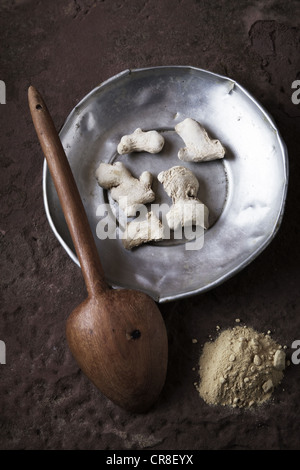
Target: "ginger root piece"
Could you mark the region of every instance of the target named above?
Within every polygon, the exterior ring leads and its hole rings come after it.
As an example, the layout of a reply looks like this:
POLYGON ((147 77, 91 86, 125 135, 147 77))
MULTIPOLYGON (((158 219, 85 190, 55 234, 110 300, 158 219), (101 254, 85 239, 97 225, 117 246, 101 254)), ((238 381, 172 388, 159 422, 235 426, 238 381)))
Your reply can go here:
POLYGON ((209 213, 208 209, 197 197, 199 187, 199 183, 192 171, 187 168, 180 166, 174 166, 168 170, 160 172, 158 175, 158 180, 162 183, 167 194, 172 198, 173 204, 170 210, 167 212, 166 217, 167 223, 170 229, 175 230, 180 227, 196 225, 202 226, 204 229, 208 229, 208 219, 209 213))
POLYGON ((159 241, 164 239, 164 228, 161 222, 155 214, 151 211, 147 213, 146 220, 140 221, 133 221, 127 224, 127 226, 123 236, 123 243, 124 247, 128 250, 150 241, 159 241))
POLYGON ((121 138, 120 142, 117 147, 118 154, 128 154, 134 152, 140 152, 144 151, 152 154, 159 153, 162 149, 164 145, 164 139, 162 135, 158 132, 154 130, 148 131, 142 131, 141 128, 137 128, 132 134, 126 135, 121 138))
POLYGON ((125 166, 122 162, 115 162, 114 164, 104 163, 100 163, 100 164, 96 171, 96 177, 99 184, 102 188, 109 190, 113 199, 118 202, 120 207, 124 212, 127 217, 135 216, 141 205, 154 201, 155 195, 151 187, 153 177, 151 173, 147 171, 145 171, 141 174, 139 179, 135 178, 125 166))
POLYGON ((219 140, 215 139, 210 139, 205 129, 196 121, 190 118, 187 118, 175 126, 175 130, 185 143, 187 147, 179 149, 178 158, 183 161, 200 162, 223 158, 225 154, 225 149, 219 140))

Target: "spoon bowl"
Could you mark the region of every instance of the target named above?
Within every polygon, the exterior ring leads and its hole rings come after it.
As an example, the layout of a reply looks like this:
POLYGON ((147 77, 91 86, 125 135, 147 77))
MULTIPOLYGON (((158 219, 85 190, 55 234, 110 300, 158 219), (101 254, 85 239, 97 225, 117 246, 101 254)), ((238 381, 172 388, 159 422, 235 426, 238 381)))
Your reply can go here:
POLYGON ((68 318, 66 328, 67 340, 71 351, 81 369, 101 391, 115 403, 130 411, 139 412, 147 410, 157 398, 163 386, 166 372, 166 342, 162 340, 161 332, 164 331, 164 324, 159 310, 153 301, 145 294, 131 290, 114 290, 110 289, 99 295, 87 299, 75 309, 68 318))

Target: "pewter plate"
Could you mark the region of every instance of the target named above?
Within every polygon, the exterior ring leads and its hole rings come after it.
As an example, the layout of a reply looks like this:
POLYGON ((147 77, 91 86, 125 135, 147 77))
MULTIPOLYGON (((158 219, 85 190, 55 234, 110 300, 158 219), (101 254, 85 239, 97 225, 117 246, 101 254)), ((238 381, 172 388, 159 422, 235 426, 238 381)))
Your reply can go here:
MULTIPOLYGON (((186 66, 168 66, 124 71, 101 84, 84 97, 70 114, 60 132, 60 136, 81 195, 107 280, 112 287, 137 289, 147 293, 159 303, 201 293, 218 285, 237 273, 259 255, 271 241, 279 228, 283 214, 288 182, 288 159, 286 147, 272 118, 254 98, 234 80, 197 68, 186 66), (157 178, 158 173, 176 165, 186 166, 194 172, 200 184, 198 197, 208 206, 210 213, 210 228, 202 235, 202 242, 191 248, 200 238, 188 242, 184 237, 163 242, 145 244, 131 251, 125 250, 118 233, 121 224, 116 211, 116 205, 108 193, 96 184, 95 171, 101 162, 111 163, 121 160, 136 178, 147 169, 154 175, 153 187, 159 207, 172 204, 157 178), (178 160, 177 153, 184 143, 174 130, 175 125, 188 116, 200 122, 212 137, 220 140, 226 149, 225 159, 203 163, 189 163, 178 160), (165 146, 160 154, 137 153, 121 156, 117 154, 117 144, 123 135, 132 133, 138 126, 144 130, 156 129, 165 136, 165 146), (103 232, 105 224, 111 228, 110 220, 117 222, 106 238, 103 232)), ((43 176, 43 191, 46 214, 54 234, 74 262, 79 264, 48 168, 45 161, 43 176)))

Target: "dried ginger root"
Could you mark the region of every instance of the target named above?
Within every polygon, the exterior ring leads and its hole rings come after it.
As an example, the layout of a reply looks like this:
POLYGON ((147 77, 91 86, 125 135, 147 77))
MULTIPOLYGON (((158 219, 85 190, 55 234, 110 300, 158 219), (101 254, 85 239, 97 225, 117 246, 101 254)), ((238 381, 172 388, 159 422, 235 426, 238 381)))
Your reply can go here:
POLYGON ((219 140, 215 139, 210 139, 207 132, 201 124, 193 119, 187 118, 175 126, 175 130, 185 143, 186 147, 180 149, 178 153, 178 158, 183 161, 198 162, 219 159, 223 158, 225 154, 225 149, 219 140))
POLYGON ((196 225, 199 225, 206 229, 208 228, 208 219, 209 213, 208 209, 197 197, 199 187, 199 183, 196 177, 191 170, 181 166, 175 166, 158 174, 158 180, 162 183, 167 194, 172 198, 173 204, 170 210, 166 215, 167 222, 170 229, 176 230, 180 227, 196 225))
POLYGON ((129 154, 133 152, 140 152, 144 151, 152 154, 159 153, 162 149, 164 145, 164 139, 162 135, 158 132, 154 130, 148 131, 142 131, 141 128, 137 128, 132 134, 126 135, 122 137, 118 145, 117 150, 119 154, 129 154))
POLYGON ((164 229, 162 224, 155 214, 151 211, 147 213, 146 220, 140 221, 133 221, 128 224, 127 225, 123 240, 123 244, 126 249, 130 250, 133 248, 151 241, 159 241, 164 239, 164 229))
POLYGON ((132 176, 132 175, 122 162, 117 162, 113 164, 105 163, 101 163, 96 171, 96 177, 99 184, 102 188, 109 190, 112 198, 119 203, 120 208, 123 210, 126 216, 130 217, 135 215, 141 205, 154 201, 155 195, 151 187, 153 178, 150 172, 146 171, 142 173, 138 179, 132 176))

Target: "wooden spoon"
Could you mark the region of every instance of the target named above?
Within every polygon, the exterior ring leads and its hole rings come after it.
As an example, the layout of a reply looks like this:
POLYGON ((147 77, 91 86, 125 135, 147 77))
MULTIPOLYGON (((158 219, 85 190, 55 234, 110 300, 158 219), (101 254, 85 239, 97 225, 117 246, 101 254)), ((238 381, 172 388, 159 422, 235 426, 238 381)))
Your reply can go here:
POLYGON ((31 86, 28 91, 28 101, 33 122, 55 186, 66 221, 74 244, 85 282, 88 296, 68 317, 66 325, 66 334, 69 347, 79 366, 82 370, 103 394, 116 404, 129 411, 144 412, 156 401, 164 385, 167 370, 168 352, 167 334, 164 322, 156 303, 148 295, 134 290, 112 289, 106 282, 96 246, 89 224, 85 210, 64 150, 50 114, 41 96, 35 88, 31 86))

